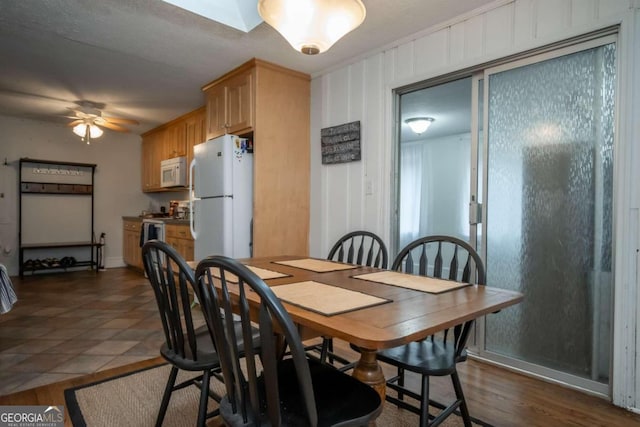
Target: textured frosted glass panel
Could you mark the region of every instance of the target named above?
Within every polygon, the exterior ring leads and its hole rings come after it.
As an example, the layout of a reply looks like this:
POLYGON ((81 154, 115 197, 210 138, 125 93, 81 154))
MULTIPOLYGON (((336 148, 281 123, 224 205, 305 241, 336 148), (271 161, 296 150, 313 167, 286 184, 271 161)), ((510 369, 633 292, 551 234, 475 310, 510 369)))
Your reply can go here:
POLYGON ((487 318, 486 346, 488 350, 571 374, 608 383, 612 248, 613 143, 615 68, 615 45, 609 45, 506 71, 489 76, 488 177, 486 200, 487 277, 489 285, 521 291, 525 296, 523 303, 487 318))

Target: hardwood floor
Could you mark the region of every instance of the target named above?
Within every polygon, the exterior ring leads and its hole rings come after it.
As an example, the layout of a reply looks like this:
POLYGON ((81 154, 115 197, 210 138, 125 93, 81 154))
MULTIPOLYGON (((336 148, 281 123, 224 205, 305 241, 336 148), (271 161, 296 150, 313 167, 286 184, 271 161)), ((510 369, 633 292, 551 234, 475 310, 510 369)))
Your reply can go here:
MULTIPOLYGON (((13 384, 9 390, 0 389, 0 405, 64 405, 64 389, 160 363, 162 359, 156 356, 161 338, 155 305, 146 280, 140 273, 125 269, 113 269, 99 274, 84 272, 28 278, 14 281, 19 301, 9 314, 0 315, 0 385, 13 384), (54 363, 46 362, 58 354, 56 349, 75 349, 70 358, 54 363), (22 383, 41 384, 34 388, 22 389, 22 383), (81 357, 77 364, 69 363, 69 359, 81 357), (82 345, 76 342, 90 340, 82 345)), ((615 406, 603 399, 473 360, 469 360, 458 368, 472 416, 497 426, 640 426, 640 416, 615 406)), ((452 398, 451 384, 436 377, 432 382, 432 394, 438 401, 452 398)), ((335 339, 336 351, 349 358, 357 357, 345 343, 335 339)), ((383 367, 388 376, 392 371, 383 367)), ((71 425, 67 414, 67 425, 71 425)), ((411 380, 417 384, 417 378, 411 380)))

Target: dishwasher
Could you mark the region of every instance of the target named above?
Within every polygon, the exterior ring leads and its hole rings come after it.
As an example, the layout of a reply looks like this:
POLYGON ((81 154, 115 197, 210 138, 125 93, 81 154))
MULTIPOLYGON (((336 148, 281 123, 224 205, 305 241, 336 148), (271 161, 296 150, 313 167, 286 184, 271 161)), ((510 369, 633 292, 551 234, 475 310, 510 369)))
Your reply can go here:
MULTIPOLYGON (((156 219, 148 219, 146 218, 142 220, 142 224, 140 240, 140 249, 147 241, 152 240, 166 241, 165 226, 164 221, 156 219)), ((148 277, 146 271, 145 269, 145 277, 148 277)))

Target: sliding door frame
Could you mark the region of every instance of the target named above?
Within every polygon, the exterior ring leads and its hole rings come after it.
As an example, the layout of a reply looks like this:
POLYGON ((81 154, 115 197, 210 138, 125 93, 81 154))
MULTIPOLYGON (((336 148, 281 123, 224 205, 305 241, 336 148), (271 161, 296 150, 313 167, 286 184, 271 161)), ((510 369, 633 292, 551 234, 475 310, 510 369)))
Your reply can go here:
MULTIPOLYGON (((611 397, 612 362, 614 358, 610 357, 609 372, 609 381, 605 384, 592 380, 552 369, 539 365, 492 352, 486 349, 486 317, 479 321, 477 340, 477 357, 487 361, 535 376, 539 376, 560 384, 567 385, 606 397, 611 397)), ((489 88, 491 75, 523 67, 544 61, 558 58, 575 53, 614 43, 617 49, 618 36, 614 34, 605 36, 580 43, 531 56, 518 60, 488 68, 484 70, 483 119, 483 139, 482 143, 483 155, 483 183, 482 187, 485 198, 488 191, 488 166, 489 146, 488 142, 489 118, 489 88)), ((481 244, 481 252, 485 261, 487 252, 487 239, 483 238, 481 244)), ((482 223, 487 224, 488 205, 483 211, 482 223)), ((614 137, 614 166, 617 158, 615 136, 614 137)), ((615 232, 615 204, 612 228, 615 232)), ((616 50, 616 77, 618 68, 618 54, 616 50)), ((614 231, 612 245, 615 249, 616 236, 614 231)), ((614 281, 613 289, 615 289, 615 271, 612 266, 614 281)), ((616 182, 614 173, 613 187, 615 194, 616 182)), ((613 309, 611 313, 613 319, 614 314, 613 309)))
MULTIPOLYGON (((613 264, 612 268, 614 297, 612 315, 613 335, 610 364, 609 383, 605 384, 489 352, 485 346, 486 319, 477 319, 475 339, 470 345, 471 356, 509 369, 609 398, 619 405, 628 406, 631 399, 635 404, 635 393, 624 393, 636 385, 640 386, 640 378, 636 381, 635 372, 628 372, 635 364, 635 340, 632 348, 616 350, 624 342, 628 342, 631 332, 621 335, 620 326, 615 324, 623 315, 625 325, 637 319, 631 315, 626 307, 625 313, 618 313, 621 303, 619 292, 621 280, 617 273, 622 263, 615 254, 620 245, 617 238, 622 231, 620 224, 621 215, 619 211, 627 206, 620 206, 618 182, 632 179, 631 171, 622 172, 619 133, 620 92, 622 68, 620 57, 626 53, 620 50, 619 25, 600 30, 451 73, 421 82, 397 88, 393 91, 395 107, 394 123, 398 120, 398 108, 400 95, 466 77, 472 77, 471 169, 470 196, 480 203, 481 224, 470 224, 470 242, 486 261, 486 230, 487 210, 484 205, 486 201, 488 173, 487 169, 488 153, 487 135, 488 123, 488 75, 612 43, 616 43, 616 82, 613 189, 613 264), (478 108, 479 102, 478 86, 480 81, 484 82, 483 90, 482 141, 480 141, 478 108), (482 162, 482 178, 477 172, 479 158, 482 162), (624 380, 624 384, 615 384, 615 378, 624 380), (477 151, 479 146, 483 150, 482 155, 477 151), (480 240, 477 234, 482 229, 480 240)), ((392 253, 397 244, 398 218, 397 214, 398 196, 396 192, 393 206, 396 214, 392 216, 392 253)), ((398 157, 394 161, 394 188, 398 189, 398 157)), ((625 225, 624 229, 639 229, 640 213, 634 223, 625 225)), ((397 130, 394 152, 398 153, 400 138, 397 130)), ((469 214, 477 212, 470 202, 469 214)), ((639 305, 634 300, 633 307, 639 305)))

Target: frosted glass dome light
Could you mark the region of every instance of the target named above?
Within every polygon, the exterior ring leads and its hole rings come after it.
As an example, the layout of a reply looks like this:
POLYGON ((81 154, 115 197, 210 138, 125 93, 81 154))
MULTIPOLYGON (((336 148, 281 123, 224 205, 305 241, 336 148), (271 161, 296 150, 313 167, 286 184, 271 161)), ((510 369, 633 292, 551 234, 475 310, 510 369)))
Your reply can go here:
POLYGON ((405 122, 411 129, 415 133, 419 135, 425 132, 431 125, 436 119, 429 117, 416 117, 405 120, 405 122))
POLYGON ((296 50, 309 55, 313 55, 327 51, 332 45, 345 35, 356 28, 365 20, 366 10, 361 0, 258 0, 258 11, 262 19, 278 31, 296 50))

